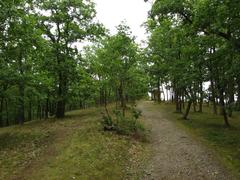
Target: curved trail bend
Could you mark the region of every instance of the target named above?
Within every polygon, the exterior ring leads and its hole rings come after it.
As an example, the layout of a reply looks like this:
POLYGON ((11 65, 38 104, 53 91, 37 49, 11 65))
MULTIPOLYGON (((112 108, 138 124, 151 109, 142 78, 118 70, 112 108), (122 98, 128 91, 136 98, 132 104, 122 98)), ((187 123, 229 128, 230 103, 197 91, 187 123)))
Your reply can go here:
POLYGON ((210 151, 200 143, 195 140, 189 135, 181 129, 180 129, 171 121, 163 117, 160 110, 158 106, 154 106, 153 102, 145 101, 139 103, 138 108, 142 110, 144 119, 146 120, 151 129, 151 143, 153 151, 153 156, 147 170, 147 174, 144 179, 159 180, 165 179, 170 180, 232 180, 233 179, 221 165, 215 157, 211 150, 210 151))

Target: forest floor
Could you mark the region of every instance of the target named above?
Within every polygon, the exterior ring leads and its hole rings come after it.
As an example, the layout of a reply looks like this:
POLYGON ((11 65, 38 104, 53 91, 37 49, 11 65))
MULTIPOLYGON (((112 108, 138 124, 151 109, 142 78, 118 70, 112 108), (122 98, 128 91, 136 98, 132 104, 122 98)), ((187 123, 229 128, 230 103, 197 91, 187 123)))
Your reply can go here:
POLYGON ((144 166, 149 158, 148 142, 141 142, 131 137, 123 136, 110 132, 104 132, 100 124, 101 118, 101 108, 91 108, 84 110, 80 110, 67 113, 67 117, 62 120, 49 119, 49 120, 34 121, 27 123, 23 126, 14 126, 0 129, 0 179, 3 180, 36 180, 40 179, 49 180, 60 180, 77 179, 81 180, 98 179, 107 179, 111 180, 118 179, 139 179, 144 173, 144 166))
POLYGON ((240 147, 239 134, 240 123, 238 118, 231 118, 232 129, 227 129, 221 126, 222 122, 221 116, 214 116, 204 108, 205 112, 201 114, 191 112, 189 121, 179 120, 180 114, 173 113, 174 109, 173 105, 163 103, 159 105, 149 101, 142 101, 138 103, 138 108, 142 110, 143 114, 142 120, 149 131, 148 142, 142 142, 132 137, 124 136, 111 132, 104 132, 100 124, 102 108, 91 108, 84 110, 80 110, 69 112, 66 117, 62 120, 51 119, 28 122, 23 126, 14 126, 0 129, 0 179, 6 180, 41 179, 48 180, 83 179, 107 179, 112 180, 119 179, 144 179, 148 180, 175 179, 206 179, 228 180, 236 179, 233 170, 239 174, 240 161, 239 157, 240 147), (225 166, 233 167, 229 169, 225 166))
MULTIPOLYGON (((153 152, 152 159, 147 169, 149 175, 144 179, 185 179, 183 180, 192 179, 202 179, 206 180, 208 179, 225 180, 236 179, 226 169, 214 151, 210 149, 198 140, 193 137, 190 133, 180 127, 176 122, 171 120, 167 113, 173 114, 174 108, 173 106, 167 109, 168 105, 157 105, 152 102, 148 101, 143 101, 137 107, 143 111, 143 116, 146 122, 151 129, 152 134, 151 137, 151 143, 153 152)), ((176 120, 176 117, 170 117, 176 120)))

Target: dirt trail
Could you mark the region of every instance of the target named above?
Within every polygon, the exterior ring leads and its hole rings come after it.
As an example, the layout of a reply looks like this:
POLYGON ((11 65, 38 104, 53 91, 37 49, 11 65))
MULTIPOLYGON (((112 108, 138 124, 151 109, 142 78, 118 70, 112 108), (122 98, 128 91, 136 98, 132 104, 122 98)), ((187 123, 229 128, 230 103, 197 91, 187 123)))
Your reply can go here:
POLYGON ((160 111, 153 103, 148 101, 143 102, 139 103, 138 108, 143 111, 143 115, 147 122, 151 128, 152 143, 153 152, 153 156, 150 164, 147 170, 146 169, 147 174, 144 179, 149 179, 160 180, 164 179, 171 180, 175 179, 184 180, 198 180, 202 179, 207 180, 230 180, 235 179, 229 175, 216 159, 213 154, 205 147, 195 140, 190 137, 187 133, 180 129, 171 121, 166 119, 162 116, 160 111))

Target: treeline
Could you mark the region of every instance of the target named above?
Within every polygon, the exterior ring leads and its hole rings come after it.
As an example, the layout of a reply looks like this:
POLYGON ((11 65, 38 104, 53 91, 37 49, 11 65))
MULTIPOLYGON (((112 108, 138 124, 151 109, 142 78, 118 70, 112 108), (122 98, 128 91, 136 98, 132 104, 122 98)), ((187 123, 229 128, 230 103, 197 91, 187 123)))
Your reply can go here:
POLYGON ((177 1, 165 0, 156 0, 152 7, 147 24, 148 29, 151 34, 149 38, 149 46, 147 52, 150 66, 149 71, 152 89, 164 85, 173 91, 175 104, 177 112, 183 112, 184 102, 188 102, 182 117, 186 120, 192 104, 195 111, 203 112, 203 102, 211 102, 215 114, 223 114, 225 126, 230 126, 229 119, 232 115, 233 111, 240 111, 240 40, 239 42, 240 35, 240 17, 239 13, 240 9, 240 2, 232 0, 228 1, 209 0, 197 1, 181 0, 177 1), (210 84, 209 89, 204 89, 209 86, 205 84, 210 84), (218 113, 218 105, 221 109, 218 113))
POLYGON ((129 100, 134 100, 141 97, 146 94, 148 88, 143 88, 138 82, 145 78, 142 74, 144 73, 139 62, 142 56, 133 37, 129 34, 126 26, 119 26, 119 30, 117 35, 111 36, 107 35, 105 28, 95 20, 96 12, 94 8, 94 4, 90 1, 78 0, 62 0, 58 1, 50 0, 35 0, 31 1, 25 0, 7 0, 0 2, 0 126, 6 126, 14 124, 22 124, 33 119, 45 119, 50 116, 54 116, 58 118, 63 118, 66 110, 69 110, 107 103, 112 101, 121 102, 123 106, 129 100), (95 42, 97 46, 85 48, 84 52, 79 50, 79 45, 85 40, 95 42))

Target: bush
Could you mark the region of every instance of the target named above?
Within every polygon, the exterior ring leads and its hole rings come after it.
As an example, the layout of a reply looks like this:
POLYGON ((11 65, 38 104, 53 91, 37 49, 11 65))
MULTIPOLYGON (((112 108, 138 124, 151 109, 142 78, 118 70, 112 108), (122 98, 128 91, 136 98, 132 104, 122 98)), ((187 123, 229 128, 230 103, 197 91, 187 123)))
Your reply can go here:
POLYGON ((107 116, 103 114, 102 121, 103 122, 101 122, 105 131, 111 131, 115 129, 114 127, 115 127, 111 116, 107 116))
POLYGON ((141 115, 141 111, 135 109, 135 108, 131 108, 131 113, 129 117, 124 117, 121 112, 122 111, 116 110, 113 111, 114 117, 108 116, 105 115, 104 114, 102 123, 105 131, 114 131, 118 133, 118 134, 125 135, 133 136, 137 138, 141 138, 145 136, 145 129, 144 127, 138 120, 141 115))

